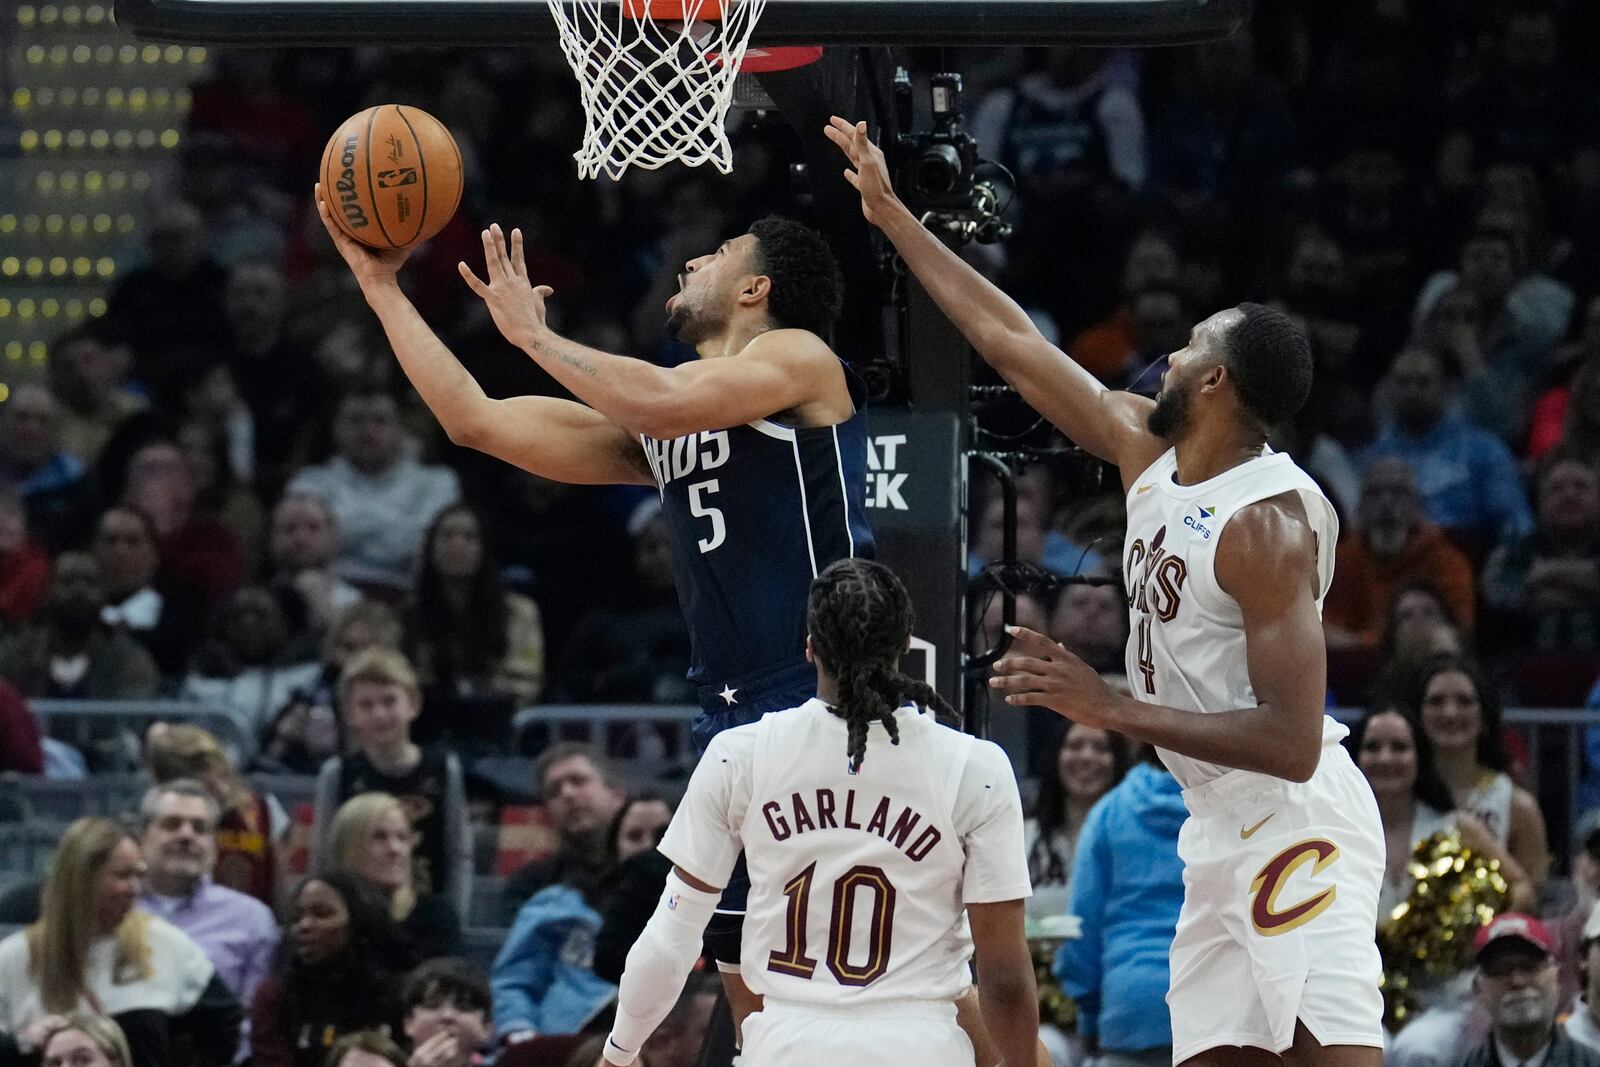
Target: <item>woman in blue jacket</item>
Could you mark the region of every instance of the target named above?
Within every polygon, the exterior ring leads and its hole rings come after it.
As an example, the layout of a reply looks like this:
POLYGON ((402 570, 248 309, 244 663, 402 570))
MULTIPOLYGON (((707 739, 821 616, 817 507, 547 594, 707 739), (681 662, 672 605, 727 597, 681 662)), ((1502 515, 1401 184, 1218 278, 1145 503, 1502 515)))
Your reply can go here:
POLYGON ((1165 1067, 1171 1063, 1171 1026, 1165 999, 1169 984, 1169 954, 1183 897, 1182 864, 1177 854, 1178 832, 1187 815, 1178 784, 1151 754, 1092 808, 1077 844, 1068 911, 1082 920, 1082 937, 1062 944, 1054 972, 1079 1009, 1078 1030, 1099 1067, 1165 1067))

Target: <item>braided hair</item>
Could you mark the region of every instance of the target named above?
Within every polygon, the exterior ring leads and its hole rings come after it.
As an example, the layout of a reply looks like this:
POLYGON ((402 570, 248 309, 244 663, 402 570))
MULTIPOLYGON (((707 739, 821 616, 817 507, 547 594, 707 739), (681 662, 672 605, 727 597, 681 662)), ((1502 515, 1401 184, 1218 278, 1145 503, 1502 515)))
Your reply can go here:
POLYGON ((837 701, 830 710, 848 723, 848 756, 851 773, 861 769, 870 723, 882 722, 893 744, 898 744, 899 735, 893 712, 908 701, 925 710, 930 707, 953 717, 952 708, 928 685, 897 671, 898 660, 907 647, 915 620, 909 594, 894 572, 882 564, 858 558, 845 558, 830 565, 812 582, 807 605, 808 630, 815 659, 837 681, 837 701))

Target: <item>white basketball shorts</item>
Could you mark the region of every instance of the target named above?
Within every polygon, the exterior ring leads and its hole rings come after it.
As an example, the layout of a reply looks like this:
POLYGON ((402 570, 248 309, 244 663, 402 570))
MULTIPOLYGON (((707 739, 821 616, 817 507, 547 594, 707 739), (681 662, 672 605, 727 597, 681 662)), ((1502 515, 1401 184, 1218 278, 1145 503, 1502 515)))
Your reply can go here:
POLYGON ((892 1062, 923 1067, 973 1067, 974 1051, 969 1038, 957 1023, 954 1004, 948 1001, 891 1000, 855 1005, 822 1005, 792 1002, 775 1002, 768 997, 762 1010, 747 1017, 743 1026, 742 1067, 842 1067, 849 1064, 892 1062))
POLYGON ((1298 1019, 1321 1044, 1382 1047, 1381 961, 1375 944, 1378 900, 1385 864, 1384 838, 1372 789, 1339 743, 1342 731, 1328 731, 1318 769, 1307 783, 1295 783, 1252 772, 1232 771, 1183 793, 1190 815, 1179 835, 1179 854, 1184 863, 1185 896, 1171 951, 1170 1007, 1175 1065, 1214 1046, 1252 1046, 1280 1053, 1292 1045, 1298 1019))

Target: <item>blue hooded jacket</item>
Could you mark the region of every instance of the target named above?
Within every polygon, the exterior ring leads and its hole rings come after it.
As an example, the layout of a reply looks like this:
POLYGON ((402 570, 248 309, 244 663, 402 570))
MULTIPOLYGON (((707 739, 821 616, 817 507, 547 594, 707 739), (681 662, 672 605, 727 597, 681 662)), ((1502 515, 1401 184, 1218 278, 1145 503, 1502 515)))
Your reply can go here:
POLYGON ((1141 762, 1092 808, 1084 824, 1075 853, 1069 912, 1082 920, 1082 938, 1063 943, 1053 971, 1079 1008, 1079 1032, 1107 1051, 1131 1052, 1171 1045, 1172 1033, 1165 998, 1169 984, 1169 954, 1183 897, 1182 864, 1177 853, 1178 832, 1187 816, 1179 785, 1166 770, 1141 762))
POLYGON ((585 903, 578 889, 556 884, 539 891, 523 905, 493 965, 490 980, 496 1036, 530 1029, 540 1033, 567 1034, 579 1031, 614 999, 617 987, 592 974, 594 943, 602 918, 585 903))

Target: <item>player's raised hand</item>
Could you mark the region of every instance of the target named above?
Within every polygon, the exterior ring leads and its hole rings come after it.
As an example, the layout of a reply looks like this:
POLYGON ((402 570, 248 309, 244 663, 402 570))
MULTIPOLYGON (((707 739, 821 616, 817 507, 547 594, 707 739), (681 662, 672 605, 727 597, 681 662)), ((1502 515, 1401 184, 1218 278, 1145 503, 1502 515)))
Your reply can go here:
POLYGON ((509 246, 497 222, 482 232, 488 281, 480 280, 464 261, 458 264, 458 269, 471 290, 485 302, 497 327, 507 340, 525 350, 531 348, 541 331, 545 328, 546 312, 545 299, 555 291, 549 286, 533 286, 528 279, 520 229, 512 229, 509 246))
POLYGON ((1100 728, 1114 729, 1113 718, 1118 698, 1105 684, 1096 671, 1055 641, 1026 627, 1014 626, 1007 628, 1013 642, 1006 655, 995 663, 989 685, 1013 705, 1045 707, 1073 721, 1100 728))
POLYGON ((334 220, 331 207, 323 193, 319 182, 314 187, 314 199, 318 213, 337 250, 363 286, 372 281, 380 281, 393 278, 408 257, 410 249, 379 250, 368 247, 350 237, 334 220))
POLYGON ((896 202, 885 156, 880 148, 870 140, 865 122, 852 123, 838 116, 832 116, 824 134, 843 151, 851 165, 844 172, 845 178, 861 195, 863 213, 869 223, 878 224, 883 217, 883 213, 896 202))

